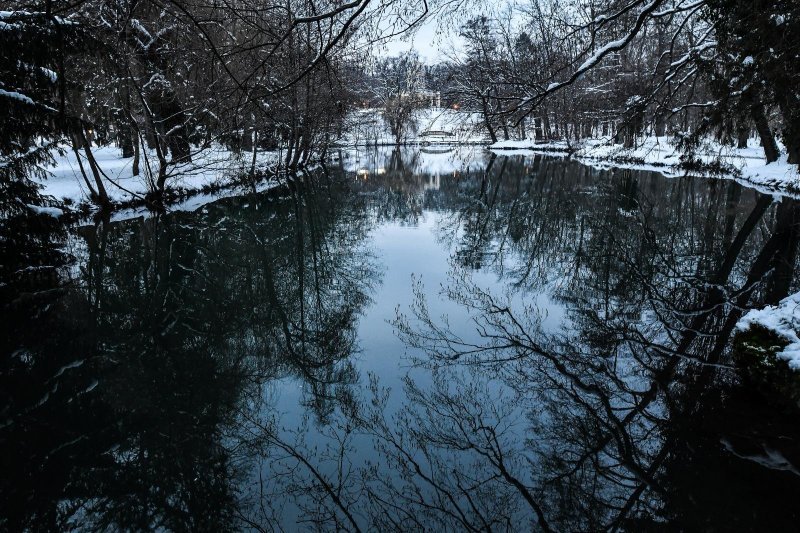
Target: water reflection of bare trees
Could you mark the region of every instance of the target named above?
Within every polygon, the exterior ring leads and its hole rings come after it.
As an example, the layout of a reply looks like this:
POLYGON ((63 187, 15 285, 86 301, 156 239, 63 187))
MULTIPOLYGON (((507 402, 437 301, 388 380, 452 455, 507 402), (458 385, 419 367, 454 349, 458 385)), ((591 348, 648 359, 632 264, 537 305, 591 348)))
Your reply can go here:
POLYGON ((22 318, 30 332, 50 322, 53 330, 22 347, 35 359, 59 361, 53 371, 15 375, 44 396, 32 409, 12 404, 6 415, 16 421, 2 428, 2 446, 22 467, 7 471, 9 478, 3 489, 4 501, 24 501, 14 509, 4 506, 4 518, 12 528, 65 529, 71 524, 101 529, 225 530, 235 526, 240 505, 239 484, 251 461, 250 434, 265 408, 261 386, 277 378, 296 380, 316 421, 327 418, 338 403, 348 403, 357 373, 350 359, 357 347, 353 328, 379 278, 373 257, 363 243, 369 224, 362 202, 346 195, 336 182, 307 177, 297 182, 288 198, 260 195, 229 199, 206 206, 200 213, 162 216, 114 224, 102 223, 80 229, 85 257, 68 295, 22 318), (10 448, 26 432, 39 435, 42 417, 64 418, 69 430, 55 432, 51 438, 28 439, 29 449, 10 448), (21 484, 29 472, 41 472, 31 484, 21 484), (60 391, 58 395, 44 395, 49 388, 60 391))
POLYGON ((521 161, 502 167, 495 162, 449 197, 455 208, 439 230, 456 245, 457 263, 449 286, 441 295, 471 316, 470 331, 430 312, 426 287, 418 287, 415 303, 395 321, 396 331, 415 355, 417 370, 406 379, 402 405, 375 380, 365 401, 330 430, 329 455, 343 458, 347 468, 322 470, 323 485, 347 492, 314 526, 356 529, 368 526, 392 530, 659 530, 674 527, 696 530, 715 525, 746 529, 765 523, 784 528, 796 518, 790 495, 800 488, 792 473, 798 439, 796 413, 767 416, 751 407, 763 401, 739 387, 727 353, 732 330, 743 310, 782 297, 793 286, 800 217, 799 203, 785 198, 780 204, 730 183, 651 179, 632 172, 607 173, 597 180, 593 170, 541 172, 549 163, 541 162, 533 176, 521 161), (528 298, 519 298, 519 291, 547 291, 567 308, 568 324, 563 330, 543 327, 541 310, 528 298), (686 465, 712 465, 714 482, 706 490, 729 490, 742 500, 734 504, 698 491, 686 465), (494 269, 510 291, 479 287, 470 273, 475 269, 494 269), (349 452, 368 447, 378 451, 363 468, 349 452), (772 496, 753 499, 746 495, 751 482, 772 496), (742 420, 743 405, 758 415, 742 420), (354 489, 354 469, 361 479, 354 489))
MULTIPOLYGON (((593 195, 592 202, 543 223, 567 226, 560 233, 571 238, 534 244, 548 248, 543 257, 532 257, 531 261, 546 261, 548 274, 560 279, 554 293, 569 306, 573 332, 554 334, 541 329, 536 307, 517 307, 472 283, 468 274, 456 275, 445 297, 468 309, 475 323, 475 338, 468 339, 428 312, 422 296, 396 327, 406 342, 424 353, 423 364, 439 372, 459 374, 464 366, 480 369, 479 383, 494 379, 513 392, 515 405, 526 415, 528 424, 508 452, 510 458, 521 454, 526 460, 506 482, 519 490, 524 501, 531 495, 530 516, 541 529, 593 530, 637 528, 678 517, 663 513, 674 487, 665 488, 671 456, 689 437, 671 424, 701 410, 709 389, 724 395, 723 385, 735 380, 725 358, 731 332, 743 309, 785 297, 795 268, 799 211, 797 202, 786 200, 770 210, 770 200, 756 196, 740 209, 723 186, 692 188, 691 180, 677 180, 663 191, 641 191, 633 176, 607 182, 633 191, 630 206, 615 205, 625 194, 593 195), (575 262, 575 268, 554 271, 565 254, 575 262)), ((486 402, 475 401, 473 389, 453 390, 437 380, 434 389, 422 395, 411 386, 412 412, 427 419, 425 427, 442 429, 450 418, 468 420, 486 415, 486 402), (431 403, 456 404, 463 410, 457 418, 431 408, 431 403)), ((495 426, 480 419, 458 436, 460 453, 485 457, 484 466, 503 479, 505 470, 480 437, 482 428, 495 426)), ((526 241, 516 241, 508 252, 519 253, 526 277, 533 270, 527 265, 526 241)), ((470 460, 453 461, 452 468, 466 473, 479 471, 470 460)), ((457 490, 454 502, 468 502, 476 496, 469 490, 457 490)), ((483 515, 472 526, 492 523, 493 515, 483 515)), ((704 510, 683 509, 682 521, 704 510)), ((458 510, 453 502, 441 511, 443 517, 458 510)), ((395 431, 415 431, 412 426, 395 431)))
POLYGON ((612 530, 707 529, 753 529, 761 520, 778 530, 796 512, 798 416, 753 409, 760 400, 738 385, 727 354, 732 327, 745 308, 774 301, 796 286, 799 203, 786 199, 779 203, 730 183, 657 178, 630 171, 602 171, 555 159, 487 157, 485 166, 442 178, 433 190, 401 154, 388 158, 382 175, 352 185, 360 194, 349 194, 336 178, 299 180, 286 199, 255 195, 213 203, 199 212, 83 228, 80 233, 88 252, 75 284, 16 321, 51 325, 57 336, 25 339, 26 351, 8 359, 3 376, 9 401, 0 435, 5 454, 20 459, 2 486, 8 525, 18 528, 63 528, 78 520, 99 528, 228 529, 281 530, 284 526, 344 530, 612 530), (401 311, 394 325, 416 363, 400 390, 389 391, 373 376, 361 397, 357 392, 355 326, 380 275, 365 238, 376 220, 415 222, 427 208, 438 211, 437 237, 454 250, 452 281, 440 294, 472 322, 451 322, 431 310, 432 289, 418 284, 413 306, 401 311), (297 384, 309 413, 292 412, 290 420, 271 409, 266 385, 278 379, 297 384), (561 328, 546 323, 535 295, 543 293, 565 311, 561 328), (475 271, 497 273, 498 285, 488 289, 476 282, 475 271), (770 497, 748 498, 750 485, 771 491, 770 497), (732 502, 713 495, 722 487, 735 495, 732 502))

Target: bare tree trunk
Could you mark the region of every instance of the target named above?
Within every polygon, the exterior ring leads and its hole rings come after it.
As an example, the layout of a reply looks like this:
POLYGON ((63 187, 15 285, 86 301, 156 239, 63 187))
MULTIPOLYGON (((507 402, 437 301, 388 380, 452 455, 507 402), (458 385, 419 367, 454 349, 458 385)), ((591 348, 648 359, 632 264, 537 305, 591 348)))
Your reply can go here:
POLYGON ((295 145, 295 141, 293 133, 290 133, 287 143, 286 154, 284 160, 284 165, 287 170, 289 169, 293 157, 295 145))
POLYGON ((492 143, 497 143, 497 137, 495 132, 491 124, 489 116, 490 114, 489 112, 487 98, 481 94, 480 97, 481 97, 482 111, 485 126, 489 134, 492 143))
POLYGON ((256 166, 257 157, 258 139, 258 132, 254 130, 252 134, 253 135, 252 150, 252 157, 250 173, 251 179, 255 180, 256 166))
POLYGON ((299 139, 295 146, 293 157, 289 168, 293 171, 298 169, 299 164, 302 154, 303 156, 302 140, 303 139, 299 139))
POLYGON ((77 141, 77 137, 73 134, 73 140, 72 145, 73 151, 76 157, 80 171, 88 190, 90 194, 90 198, 97 197, 97 193, 89 180, 84 167, 80 153, 79 148, 79 144, 77 141))
POLYGON ((132 169, 132 176, 138 176, 140 171, 140 142, 138 132, 134 131, 132 137, 134 152, 133 156, 132 169))
POLYGON ((548 140, 552 138, 552 134, 550 124, 548 110, 544 110, 541 117, 542 121, 543 139, 548 140))
POLYGON ((759 135, 765 154, 766 159, 768 164, 777 161, 779 157, 779 150, 777 144, 768 124, 763 104, 756 102, 751 107, 751 112, 755 127, 759 135))
POLYGON ((166 188, 167 170, 168 165, 164 151, 160 142, 157 142, 155 147, 159 165, 157 178, 155 184, 155 190, 153 191, 155 198, 154 205, 158 208, 163 207, 164 193, 166 188))
POLYGON ((800 100, 796 98, 791 90, 786 90, 781 92, 778 101, 779 107, 784 120, 783 139, 788 155, 788 162, 792 164, 800 164, 800 123, 800 100))
POLYGON ((657 115, 655 123, 655 135, 660 138, 666 134, 666 122, 662 115, 657 115))
POLYGON ((747 148, 747 146, 750 130, 746 123, 743 121, 739 121, 737 128, 737 148, 742 149, 747 148))
POLYGON ((124 128, 118 135, 119 143, 122 150, 122 158, 129 158, 133 156, 134 152, 133 144, 133 140, 130 132, 128 128, 124 128))
POLYGON ((626 126, 625 125, 623 135, 623 148, 633 148, 635 143, 634 142, 634 135, 632 132, 630 127, 626 126))
POLYGON ((77 128, 78 142, 82 145, 86 158, 95 181, 96 191, 96 204, 104 210, 111 208, 111 204, 104 186, 99 168, 91 150, 90 144, 82 127, 77 128))
POLYGON ((244 128, 241 136, 241 140, 239 144, 240 150, 243 152, 251 152, 253 148, 252 131, 248 128, 244 128))
POLYGON ((503 129, 504 139, 505 140, 509 140, 510 138, 509 130, 507 121, 504 116, 503 117, 501 113, 501 124, 503 129))

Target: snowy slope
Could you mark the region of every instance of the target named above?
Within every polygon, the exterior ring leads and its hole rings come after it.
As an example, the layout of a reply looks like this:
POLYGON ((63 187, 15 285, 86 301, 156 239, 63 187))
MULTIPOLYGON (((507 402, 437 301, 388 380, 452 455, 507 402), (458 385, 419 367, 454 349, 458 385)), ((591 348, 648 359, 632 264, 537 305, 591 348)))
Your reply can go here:
MULTIPOLYGON (((609 139, 591 139, 570 145, 562 141, 538 143, 531 140, 515 141, 501 141, 490 146, 491 149, 500 153, 508 151, 536 153, 545 152, 573 152, 572 156, 582 161, 605 164, 600 166, 622 166, 656 170, 668 175, 687 173, 676 166, 680 163, 680 153, 668 137, 648 137, 641 140, 637 148, 627 149, 619 144, 612 144, 609 139)), ((708 164, 717 160, 735 170, 731 177, 736 177, 758 187, 791 192, 800 192, 800 176, 798 166, 787 163, 785 154, 780 160, 770 164, 766 164, 763 151, 757 141, 751 139, 747 148, 739 149, 711 142, 706 143, 699 155, 700 160, 708 164)))
MULTIPOLYGON (((220 148, 211 148, 194 155, 192 163, 179 165, 171 169, 167 183, 169 187, 197 191, 207 186, 215 184, 251 166, 250 154, 244 154, 240 160, 231 152, 220 148)), ((133 158, 122 158, 120 149, 112 146, 98 147, 93 150, 94 157, 107 178, 104 182, 109 197, 116 202, 125 202, 143 197, 148 191, 147 180, 147 169, 148 163, 154 169, 157 163, 153 154, 149 154, 147 158, 142 158, 139 176, 132 176, 133 158)), ((88 189, 82 176, 77 158, 70 149, 64 156, 56 155, 54 165, 47 169, 49 177, 41 182, 44 194, 68 203, 77 204, 87 200, 89 196, 88 189)), ((277 154, 269 152, 258 153, 257 164, 258 168, 265 168, 277 161, 277 154)), ((84 156, 81 157, 90 182, 94 185, 89 168, 84 156)))
POLYGON ((780 301, 777 306, 768 306, 760 310, 751 310, 741 318, 737 324, 737 329, 744 331, 753 325, 759 325, 773 332, 789 342, 776 356, 787 361, 790 368, 800 371, 800 293, 795 293, 780 301))

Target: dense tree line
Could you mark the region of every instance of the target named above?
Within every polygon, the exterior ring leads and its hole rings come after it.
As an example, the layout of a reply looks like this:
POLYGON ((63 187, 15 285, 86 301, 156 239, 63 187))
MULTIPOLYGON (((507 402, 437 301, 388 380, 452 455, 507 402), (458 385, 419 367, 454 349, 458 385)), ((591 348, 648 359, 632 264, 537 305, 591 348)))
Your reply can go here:
MULTIPOLYGON (((54 147, 73 149, 81 165, 80 172, 93 201, 102 208, 109 205, 108 187, 113 187, 91 154, 94 144, 117 143, 126 157, 133 157, 133 175, 141 175, 148 185, 150 203, 158 205, 182 167, 213 144, 256 157, 256 150, 283 147, 282 162, 291 171, 303 166, 314 153, 322 151, 339 129, 353 96, 348 83, 366 43, 379 40, 373 20, 391 20, 400 3, 396 0, 380 1, 301 0, 256 2, 245 0, 230 2, 170 0, 83 0, 78 2, 13 0, 3 3, 0 37, 4 52, 0 70, 2 180, 5 213, 25 212, 25 205, 40 203, 30 178, 41 177, 43 164, 51 162, 54 147)), ((405 23, 396 23, 399 32, 405 23)))
POLYGON ((800 70, 797 65, 800 7, 788 0, 612 0, 539 0, 488 10, 469 0, 427 2, 415 0, 314 0, 217 2, 205 0, 80 0, 11 0, 3 3, 0 42, 6 52, 0 62, 2 180, 4 213, 18 213, 39 202, 31 178, 40 174, 57 146, 76 151, 85 187, 96 204, 108 208, 111 184, 93 158, 92 145, 115 142, 149 186, 149 202, 158 206, 182 167, 211 145, 221 145, 252 163, 247 170, 253 175, 258 150, 283 147, 281 164, 292 171, 304 165, 314 153, 322 154, 347 125, 345 115, 358 102, 378 102, 398 143, 413 129, 412 109, 425 101, 417 96, 439 90, 446 101, 481 114, 488 138, 580 139, 591 136, 612 136, 631 148, 643 134, 677 136, 688 154, 707 137, 743 147, 751 134, 759 138, 769 162, 779 159, 781 142, 791 163, 800 163, 800 70), (450 61, 427 68, 413 54, 364 67, 375 43, 395 37, 435 13, 458 30, 466 47, 450 61))
POLYGON ((800 11, 796 3, 778 0, 752 2, 737 0, 622 0, 609 2, 590 0, 530 0, 512 5, 501 3, 488 6, 469 0, 431 2, 431 11, 440 16, 440 26, 459 35, 461 43, 447 53, 448 59, 433 65, 422 65, 413 52, 379 61, 360 90, 363 101, 383 110, 386 124, 399 144, 415 126, 413 109, 428 106, 430 94, 439 94, 444 105, 478 114, 481 130, 492 143, 502 139, 562 140, 572 143, 591 137, 606 137, 628 148, 636 147, 644 136, 670 137, 682 150, 686 166, 701 164, 695 154, 708 140, 743 149, 752 137, 761 144, 767 163, 777 161, 784 152, 789 163, 800 164, 798 125, 800 105, 797 35, 800 31, 800 11))
POLYGON ((751 134, 759 138, 768 163, 780 158, 779 141, 785 148, 789 163, 800 163, 799 145, 800 81, 798 38, 800 31, 800 4, 784 0, 743 1, 739 0, 531 0, 493 14, 484 9, 478 16, 463 16, 459 32, 465 44, 465 53, 455 54, 449 64, 448 89, 466 108, 481 113, 490 138, 521 138, 578 140, 592 136, 609 136, 631 148, 642 135, 675 135, 691 160, 691 150, 708 138, 743 148, 751 134))

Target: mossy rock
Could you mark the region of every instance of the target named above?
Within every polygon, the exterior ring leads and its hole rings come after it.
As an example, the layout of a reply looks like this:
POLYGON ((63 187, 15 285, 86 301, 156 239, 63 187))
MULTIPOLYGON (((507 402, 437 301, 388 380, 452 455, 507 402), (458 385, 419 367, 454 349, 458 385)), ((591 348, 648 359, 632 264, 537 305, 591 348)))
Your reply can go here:
POLYGON ((735 364, 745 386, 752 386, 765 396, 772 403, 794 408, 800 406, 800 373, 790 368, 787 361, 776 356, 789 342, 769 329, 756 325, 752 325, 749 329, 738 333, 733 340, 733 357, 735 364))

